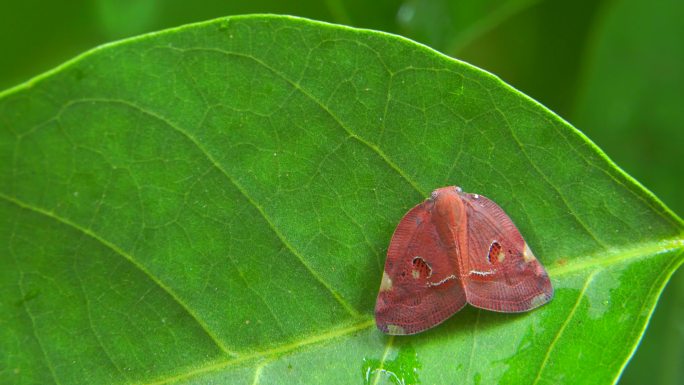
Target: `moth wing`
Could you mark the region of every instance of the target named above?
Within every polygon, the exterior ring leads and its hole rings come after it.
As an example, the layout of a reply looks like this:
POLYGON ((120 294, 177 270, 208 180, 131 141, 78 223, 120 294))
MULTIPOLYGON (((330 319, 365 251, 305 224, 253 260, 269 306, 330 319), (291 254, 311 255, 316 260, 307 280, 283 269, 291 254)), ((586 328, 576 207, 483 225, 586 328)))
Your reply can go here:
POLYGON ((482 196, 466 195, 464 199, 467 222, 467 243, 468 250, 465 254, 465 269, 462 273, 468 303, 476 307, 501 312, 520 312, 527 311, 547 303, 553 296, 553 289, 547 273, 542 265, 536 258, 512 221, 496 203, 482 196))
POLYGON ((432 211, 435 203, 431 200, 427 200, 411 209, 402 219, 393 234, 389 247, 381 285, 376 304, 375 312, 376 324, 383 333, 398 335, 415 334, 435 326, 442 322, 461 309, 466 303, 466 295, 460 283, 459 275, 456 269, 456 261, 448 260, 447 247, 440 239, 434 224, 432 211), (439 281, 438 285, 430 284, 439 281))

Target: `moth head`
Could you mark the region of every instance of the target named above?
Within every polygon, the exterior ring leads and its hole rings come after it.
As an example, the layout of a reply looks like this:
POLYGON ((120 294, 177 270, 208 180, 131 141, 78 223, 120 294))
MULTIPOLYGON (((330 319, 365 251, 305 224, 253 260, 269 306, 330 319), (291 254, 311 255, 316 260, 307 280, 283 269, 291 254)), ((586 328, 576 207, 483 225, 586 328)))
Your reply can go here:
POLYGON ((456 193, 456 194, 460 194, 464 191, 458 186, 448 186, 450 187, 445 187, 434 190, 431 194, 431 199, 434 200, 439 196, 442 195, 446 195, 456 193))

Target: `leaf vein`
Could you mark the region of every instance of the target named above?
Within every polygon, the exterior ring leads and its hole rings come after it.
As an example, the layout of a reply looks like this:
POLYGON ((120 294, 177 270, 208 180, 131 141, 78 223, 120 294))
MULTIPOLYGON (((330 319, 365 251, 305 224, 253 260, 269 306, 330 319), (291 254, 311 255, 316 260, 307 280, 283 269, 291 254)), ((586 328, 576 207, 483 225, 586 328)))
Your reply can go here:
POLYGON ((480 320, 480 316, 483 309, 477 308, 476 321, 472 333, 472 340, 471 353, 469 359, 468 367, 466 373, 465 379, 469 379, 470 375, 473 361, 474 357, 474 353, 476 349, 476 342, 477 332, 480 320))
POLYGON ((506 115, 497 107, 498 112, 512 136, 521 153, 522 153, 533 168, 542 178, 546 184, 547 184, 552 188, 563 203, 568 209, 568 213, 593 240, 597 244, 607 250, 608 246, 594 234, 584 222, 574 211, 560 189, 550 181, 546 175, 531 158, 525 149, 525 147, 517 136, 506 115))
MULTIPOLYGON (((29 308, 28 301, 22 301, 22 307, 26 312, 31 322, 31 329, 38 345, 40 348, 48 368, 55 384, 59 385, 60 383, 56 374, 54 366, 48 355, 43 343, 39 336, 35 321, 35 317, 29 308)), ((12 233, 10 237, 10 244, 8 248, 19 271, 18 287, 22 297, 26 299, 27 295, 23 282, 25 274, 14 251, 12 244, 16 233, 16 219, 15 221, 12 233)))
POLYGON ((303 95, 320 107, 323 111, 333 119, 337 125, 345 131, 347 135, 370 149, 374 152, 393 170, 409 184, 414 189, 422 196, 427 196, 427 193, 397 165, 376 145, 360 136, 349 128, 322 102, 295 82, 287 77, 283 74, 263 61, 253 56, 241 53, 212 48, 199 48, 183 49, 172 47, 164 47, 184 52, 200 51, 209 52, 214 52, 230 56, 245 58, 251 60, 265 68, 289 84, 303 95))
POLYGON ((662 290, 668 280, 668 276, 673 274, 677 270, 677 266, 681 265, 683 261, 679 258, 682 254, 681 250, 674 259, 673 258, 669 265, 661 271, 659 275, 654 281, 649 290, 648 294, 643 302, 638 315, 642 315, 649 304, 650 308, 646 317, 646 322, 641 323, 641 330, 635 333, 640 323, 637 318, 630 333, 630 334, 636 337, 629 339, 634 341, 632 346, 624 360, 621 364, 619 370, 615 371, 616 375, 613 380, 613 384, 617 383, 627 364, 636 351, 640 340, 642 338, 650 319, 655 311, 655 306, 658 300, 658 296, 652 294, 654 290, 658 289, 662 290))
MULTIPOLYGON (((351 334, 372 327, 376 322, 371 318, 350 327, 339 329, 335 329, 316 335, 307 337, 303 339, 286 345, 282 345, 271 349, 212 363, 184 373, 154 381, 146 385, 160 385, 223 369, 227 367, 255 359, 277 355, 283 355, 306 346, 312 346, 336 338, 351 334)), ((570 263, 560 268, 548 268, 549 273, 556 277, 574 273, 578 271, 592 269, 607 264, 628 260, 635 260, 641 257, 669 251, 684 247, 684 241, 679 239, 656 242, 621 251, 615 256, 608 258, 593 257, 588 260, 584 260, 575 267, 570 263)))
POLYGON ((99 333, 97 332, 93 322, 92 315, 90 300, 87 295, 86 291, 84 287, 83 281, 76 267, 74 265, 74 271, 77 278, 79 282, 79 288, 80 288, 84 298, 85 308, 89 326, 92 332, 94 337, 106 357, 113 367, 118 371, 120 375, 128 381, 130 381, 129 377, 119 366, 114 360, 109 351, 105 346, 99 333))
POLYGON ((381 375, 384 371, 384 365, 387 360, 390 351, 393 345, 394 340, 395 336, 394 335, 390 335, 387 341, 385 349, 382 357, 377 368, 374 371, 376 375, 374 380, 373 385, 377 385, 381 375))
POLYGON ((575 314, 589 286, 600 269, 596 269, 591 272, 587 278, 578 296, 576 301, 568 315, 551 342, 546 352, 534 381, 533 380, 532 385, 536 385, 541 378, 542 373, 547 364, 551 354, 554 349, 556 344, 575 314))
POLYGON ((356 318, 361 314, 348 302, 314 269, 310 265, 303 256, 288 242, 286 238, 267 214, 262 206, 255 201, 252 197, 220 164, 200 143, 197 139, 188 132, 175 124, 164 117, 126 100, 118 99, 107 99, 90 98, 71 101, 71 104, 86 102, 95 102, 115 104, 120 104, 136 110, 153 118, 163 123, 185 137, 189 141, 204 155, 207 159, 240 193, 245 198, 249 204, 253 206, 268 225, 270 229, 287 249, 308 271, 333 297, 349 314, 356 318))
POLYGON ((226 359, 216 362, 183 373, 151 381, 145 385, 161 385, 179 381, 205 373, 215 372, 224 368, 253 360, 257 360, 261 358, 287 354, 301 348, 322 343, 367 329, 374 325, 374 320, 370 318, 358 323, 341 327, 337 329, 332 329, 326 332, 320 334, 309 336, 297 341, 262 351, 258 351, 235 358, 226 359))
POLYGON ((126 260, 142 272, 153 282, 171 297, 182 308, 195 320, 200 327, 216 345, 224 353, 234 357, 238 354, 229 349, 211 330, 208 326, 173 290, 152 274, 145 266, 141 264, 132 256, 116 245, 95 233, 91 230, 83 227, 74 222, 60 216, 55 213, 22 201, 16 198, 0 193, 0 197, 6 201, 19 207, 45 216, 74 229, 97 241, 101 244, 126 260))

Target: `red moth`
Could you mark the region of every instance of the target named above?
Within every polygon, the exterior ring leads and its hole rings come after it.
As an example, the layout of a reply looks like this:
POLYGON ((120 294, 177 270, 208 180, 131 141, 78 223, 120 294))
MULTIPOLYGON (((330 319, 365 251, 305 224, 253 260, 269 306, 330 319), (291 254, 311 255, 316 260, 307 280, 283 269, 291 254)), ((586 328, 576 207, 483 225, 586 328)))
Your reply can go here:
POLYGON ((464 193, 460 187, 451 186, 435 190, 429 199, 411 209, 401 220, 392 237, 375 309, 376 326, 385 333, 395 335, 415 334, 440 324, 468 303, 479 308, 507 313, 528 311, 547 303, 553 297, 553 289, 546 271, 536 258, 511 220, 498 205, 481 195, 464 193))

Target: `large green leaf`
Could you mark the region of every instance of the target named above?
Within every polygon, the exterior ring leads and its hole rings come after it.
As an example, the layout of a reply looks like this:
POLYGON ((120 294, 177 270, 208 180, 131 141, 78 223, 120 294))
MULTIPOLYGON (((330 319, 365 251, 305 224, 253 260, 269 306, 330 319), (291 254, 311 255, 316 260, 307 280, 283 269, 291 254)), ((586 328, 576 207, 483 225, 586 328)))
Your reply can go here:
POLYGON ((97 49, 33 81, 0 94, 0 240, 1 383, 266 383, 603 383, 615 381, 635 347, 665 282, 682 261, 682 222, 564 121, 489 74, 398 37, 285 17, 253 16, 218 20, 150 35, 97 49), (552 303, 532 312, 513 316, 467 308, 441 326, 417 336, 394 338, 382 335, 373 325, 372 311, 389 237, 402 214, 436 188, 451 183, 491 197, 507 210, 551 275, 557 293, 552 303))

